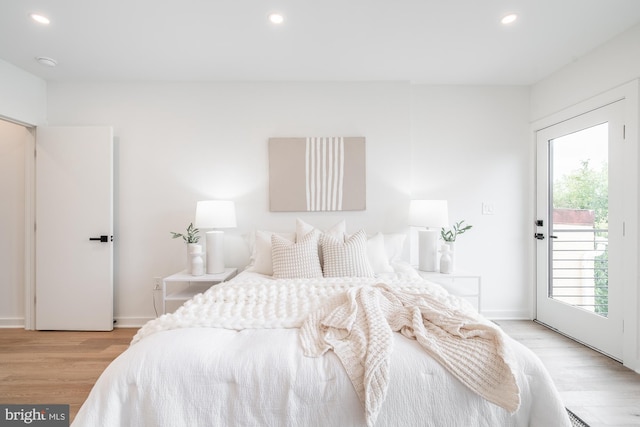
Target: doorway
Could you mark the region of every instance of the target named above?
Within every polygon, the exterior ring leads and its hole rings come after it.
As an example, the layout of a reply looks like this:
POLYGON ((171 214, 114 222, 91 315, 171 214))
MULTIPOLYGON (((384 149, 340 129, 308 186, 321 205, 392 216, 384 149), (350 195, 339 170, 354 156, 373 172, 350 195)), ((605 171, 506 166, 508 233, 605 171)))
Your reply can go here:
POLYGON ((20 327, 26 325, 25 290, 26 274, 25 267, 27 246, 25 240, 25 216, 27 201, 26 190, 26 161, 32 135, 28 128, 15 123, 0 119, 0 197, 2 201, 2 209, 0 209, 0 258, 0 280, 2 292, 0 299, 0 327, 20 327))
POLYGON ((618 360, 623 358, 623 240, 625 229, 623 210, 624 182, 624 100, 620 100, 540 130, 536 133, 537 155, 537 204, 536 213, 537 265, 537 320, 618 360))

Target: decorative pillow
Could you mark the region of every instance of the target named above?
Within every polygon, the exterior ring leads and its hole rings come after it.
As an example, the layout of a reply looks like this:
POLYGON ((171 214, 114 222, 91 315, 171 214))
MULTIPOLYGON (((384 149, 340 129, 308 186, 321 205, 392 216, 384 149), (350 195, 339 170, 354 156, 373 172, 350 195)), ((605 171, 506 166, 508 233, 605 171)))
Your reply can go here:
POLYGON ((272 245, 271 241, 272 235, 276 235, 291 242, 295 242, 295 233, 277 233, 270 231, 265 231, 257 230, 254 235, 253 243, 250 238, 248 241, 250 247, 253 246, 250 264, 246 270, 271 276, 273 275, 272 252, 272 245))
POLYGON ((292 242, 275 234, 271 236, 272 245, 273 273, 273 278, 314 278, 323 276, 318 255, 318 246, 319 232, 314 230, 295 243, 292 242))
POLYGON ((361 230, 352 235, 347 240, 342 241, 330 235, 324 234, 321 238, 321 246, 324 259, 323 273, 325 277, 374 277, 374 272, 368 260, 367 247, 367 239, 365 231, 361 230))
POLYGON ((385 236, 379 232, 367 240, 367 253, 369 261, 374 273, 382 273, 393 272, 394 270, 390 264, 387 252, 385 248, 385 236))
MULTIPOLYGON (((296 220, 296 241, 298 241, 312 231, 317 230, 320 234, 324 233, 333 236, 338 239, 344 241, 346 233, 346 222, 344 219, 337 223, 326 231, 323 231, 309 224, 298 218, 296 220)), ((322 251, 319 245, 318 250, 321 267, 324 265, 324 261, 322 251)))

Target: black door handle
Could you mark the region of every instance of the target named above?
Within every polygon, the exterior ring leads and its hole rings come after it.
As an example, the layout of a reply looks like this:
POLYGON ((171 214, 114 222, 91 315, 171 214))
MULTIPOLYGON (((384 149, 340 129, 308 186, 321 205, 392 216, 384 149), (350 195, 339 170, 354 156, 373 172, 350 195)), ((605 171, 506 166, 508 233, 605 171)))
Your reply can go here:
POLYGON ((108 243, 109 241, 113 241, 113 236, 102 235, 99 237, 93 237, 88 239, 91 241, 99 241, 103 243, 108 243))
MULTIPOLYGON (((533 237, 539 240, 544 240, 545 238, 544 234, 542 233, 535 233, 533 237)), ((550 234, 549 238, 557 239, 557 236, 551 235, 550 234)))

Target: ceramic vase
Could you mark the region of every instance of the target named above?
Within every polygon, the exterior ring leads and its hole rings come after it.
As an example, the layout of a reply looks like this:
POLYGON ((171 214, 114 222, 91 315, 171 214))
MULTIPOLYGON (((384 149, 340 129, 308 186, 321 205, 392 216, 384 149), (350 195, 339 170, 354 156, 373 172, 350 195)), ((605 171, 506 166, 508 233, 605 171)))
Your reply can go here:
POLYGON ((440 270, 440 274, 453 274, 453 254, 449 244, 443 244, 441 247, 440 270))
POLYGON ((202 252, 202 248, 199 244, 195 243, 188 243, 187 246, 186 271, 187 275, 192 273, 191 262, 191 253, 195 251, 193 250, 198 250, 199 247, 199 252, 202 252))
POLYGON ((204 274, 204 263, 202 249, 200 245, 196 245, 192 247, 192 252, 190 253, 191 263, 190 265, 191 269, 191 275, 196 276, 200 276, 204 274))

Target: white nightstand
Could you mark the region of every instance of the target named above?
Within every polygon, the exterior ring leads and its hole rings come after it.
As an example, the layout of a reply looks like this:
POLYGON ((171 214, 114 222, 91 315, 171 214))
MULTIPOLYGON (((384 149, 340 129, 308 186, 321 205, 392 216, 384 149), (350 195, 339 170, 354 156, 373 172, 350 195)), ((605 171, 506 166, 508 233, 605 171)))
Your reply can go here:
POLYGON ((461 297, 467 300, 481 313, 481 295, 482 291, 481 276, 476 274, 461 272, 455 272, 451 274, 443 274, 439 272, 428 272, 417 270, 421 277, 438 284, 442 286, 449 292, 454 295, 461 297))
POLYGON ((199 276, 194 276, 184 271, 163 278, 162 283, 162 293, 163 297, 162 312, 166 314, 166 301, 186 301, 196 295, 205 291, 212 286, 225 281, 233 277, 237 274, 237 268, 225 268, 224 273, 214 274, 206 274, 199 276), (177 283, 187 284, 188 287, 172 292, 168 289, 170 285, 177 283))

